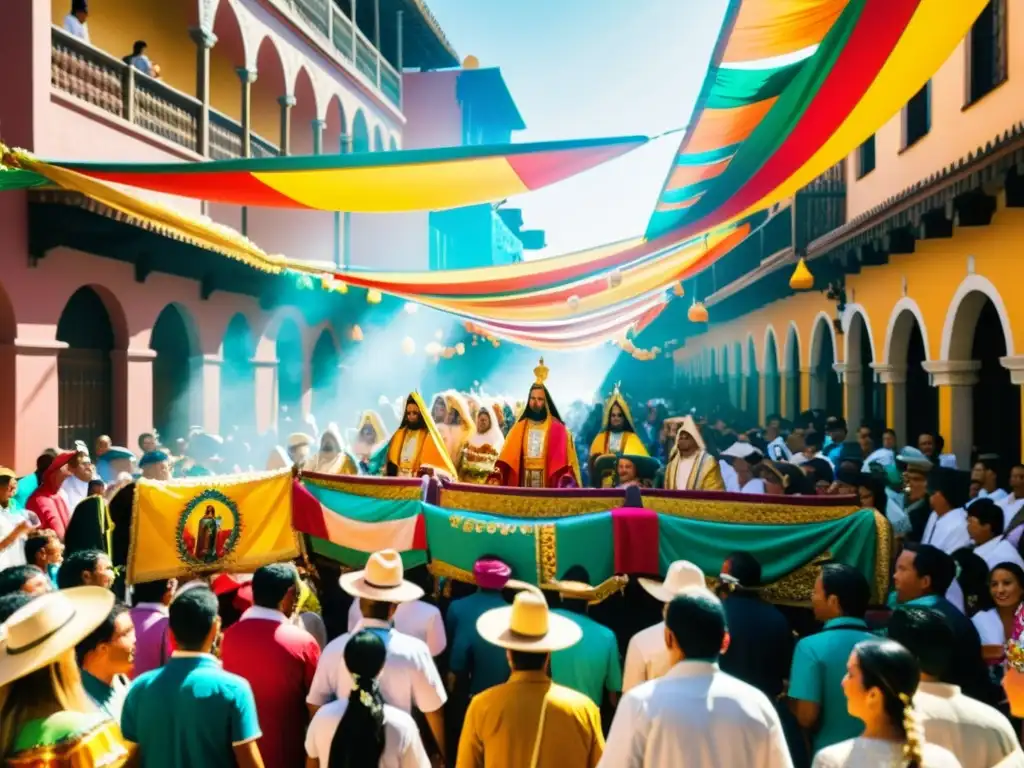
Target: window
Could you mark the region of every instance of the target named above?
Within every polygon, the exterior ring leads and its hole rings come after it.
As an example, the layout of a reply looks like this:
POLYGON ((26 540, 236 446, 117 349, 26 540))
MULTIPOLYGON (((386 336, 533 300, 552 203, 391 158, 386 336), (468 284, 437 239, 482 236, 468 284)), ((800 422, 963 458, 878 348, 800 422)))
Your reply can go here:
POLYGON ((875 169, 875 136, 873 135, 859 146, 857 153, 857 178, 860 179, 875 169))
POLYGON ((1007 30, 1007 0, 991 0, 981 13, 968 34, 966 49, 967 53, 966 102, 968 106, 981 98, 1005 81, 1008 75, 1007 50, 1008 41, 1007 30))
POLYGON ((908 148, 925 136, 930 130, 930 81, 912 97, 903 110, 903 149, 908 148))

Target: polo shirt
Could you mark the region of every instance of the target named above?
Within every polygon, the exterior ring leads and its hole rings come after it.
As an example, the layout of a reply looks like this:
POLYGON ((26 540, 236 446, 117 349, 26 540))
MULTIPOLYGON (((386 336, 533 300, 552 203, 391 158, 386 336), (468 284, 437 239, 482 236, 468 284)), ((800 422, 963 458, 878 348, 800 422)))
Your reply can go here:
POLYGON ((224 632, 221 648, 221 659, 225 670, 247 680, 252 690, 259 720, 269 726, 258 741, 265 768, 290 768, 302 765, 305 755, 302 734, 309 722, 306 697, 313 679, 320 655, 320 648, 314 637, 302 628, 290 624, 280 611, 255 606, 248 609, 237 622, 224 632))
MULTIPOLYGON (((381 694, 385 702, 406 712, 411 712, 414 707, 425 714, 439 710, 447 700, 447 694, 430 652, 423 641, 395 630, 387 622, 365 618, 359 628, 371 630, 382 639, 386 648, 385 664, 379 678, 381 694)), ((344 660, 344 649, 353 634, 345 633, 328 644, 323 650, 306 700, 309 705, 319 707, 337 699, 347 699, 353 688, 353 682, 344 660)))
POLYGON ((816 634, 803 638, 797 643, 793 657, 788 694, 790 698, 819 704, 820 710, 818 726, 811 740, 815 752, 825 747, 861 735, 864 723, 848 714, 847 703, 841 684, 850 654, 857 643, 874 638, 863 619, 840 617, 826 621, 822 630, 816 634))
POLYGON ((559 608, 553 611, 577 624, 582 629, 582 636, 579 642, 569 648, 554 652, 551 656, 551 676, 555 683, 585 694, 600 708, 605 690, 618 693, 622 688, 622 673, 616 636, 611 630, 585 615, 559 608))
POLYGON ((509 606, 498 591, 481 590, 476 593, 453 601, 447 610, 447 632, 451 647, 449 662, 449 669, 456 674, 468 673, 470 681, 470 694, 475 695, 508 679, 510 671, 505 650, 487 642, 477 632, 476 626, 478 618, 488 610, 509 606))
POLYGON ((91 699, 115 722, 120 722, 124 703, 129 687, 129 680, 122 675, 116 675, 112 681, 112 685, 108 685, 87 671, 82 668, 81 675, 83 686, 91 699))
POLYGON ((126 739, 139 745, 142 768, 221 768, 235 764, 233 747, 259 738, 261 734, 254 697, 249 684, 242 678, 223 670, 219 661, 209 654, 176 651, 162 668, 145 673, 135 680, 124 703, 121 721, 122 733, 126 739))
MULTIPOLYGON (((439 609, 435 606, 422 600, 418 600, 400 604, 396 608, 392 621, 394 628, 400 632, 417 638, 425 642, 433 657, 439 657, 447 646, 444 622, 439 609)), ((358 599, 353 599, 348 616, 348 631, 353 632, 363 618, 358 599)))
MULTIPOLYGON (((5 549, 0 551, 0 571, 6 568, 27 564, 24 552, 24 544, 27 537, 22 534, 5 549)), ((26 518, 15 510, 12 499, 11 505, 6 508, 0 507, 0 540, 9 536, 26 518)))

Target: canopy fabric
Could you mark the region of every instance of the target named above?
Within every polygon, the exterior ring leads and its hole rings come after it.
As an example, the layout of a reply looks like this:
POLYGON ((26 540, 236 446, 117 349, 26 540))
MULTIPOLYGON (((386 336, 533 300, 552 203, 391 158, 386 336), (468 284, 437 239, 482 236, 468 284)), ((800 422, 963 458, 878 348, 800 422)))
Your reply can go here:
POLYGON ((439 210, 496 201, 551 185, 622 155, 648 142, 647 136, 625 137, 516 144, 453 147, 335 155, 293 156, 197 162, 141 164, 50 162, 55 165, 91 178, 211 202, 238 205, 370 213, 439 210))

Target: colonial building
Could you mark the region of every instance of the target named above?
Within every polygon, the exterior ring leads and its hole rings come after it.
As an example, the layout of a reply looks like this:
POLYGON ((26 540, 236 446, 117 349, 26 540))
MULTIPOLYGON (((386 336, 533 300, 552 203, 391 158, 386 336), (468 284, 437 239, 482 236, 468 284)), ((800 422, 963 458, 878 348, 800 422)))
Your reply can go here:
POLYGON ((674 353, 676 378, 682 387, 712 383, 727 390, 730 400, 760 422, 774 412, 791 418, 810 406, 846 416, 852 427, 865 420, 894 427, 901 443, 916 443, 919 432, 937 430, 964 469, 975 450, 996 452, 1014 462, 1021 457, 1021 385, 1024 381, 1024 354, 1014 339, 1024 339, 1024 306, 1017 299, 1020 249, 1024 244, 1024 128, 1020 106, 1024 90, 1024 16, 1007 12, 1008 0, 992 0, 959 48, 910 102, 851 155, 770 215, 741 246, 684 286, 687 298, 667 313, 660 325, 683 342, 674 353), (707 326, 688 322, 683 316, 691 297, 704 300, 710 315, 707 326), (813 285, 789 284, 800 257, 813 274, 813 285))
MULTIPOLYGON (((109 432, 117 443, 133 444, 137 435, 156 427, 171 439, 195 424, 215 433, 242 424, 261 431, 273 426, 282 411, 323 413, 345 388, 340 362, 360 337, 358 321, 373 308, 361 290, 312 300, 279 279, 125 221, 122 215, 75 194, 36 190, 0 194, 0 440, 0 463, 28 471, 40 449, 109 432)), ((67 30, 71 0, 23 0, 8 7, 0 31, 0 61, 7 78, 0 110, 0 141, 46 158, 135 162, 191 161, 285 154, 390 151, 403 147, 413 125, 403 108, 408 97, 403 72, 457 67, 459 59, 422 0, 92 0, 85 35, 67 30), (125 63, 141 40, 155 77, 125 63)), ((205 215, 238 229, 267 251, 340 264, 380 265, 399 254, 398 267, 427 268, 430 232, 425 220, 413 227, 381 226, 381 217, 224 206, 141 192, 190 215, 205 215)), ((451 121, 443 107, 416 120, 451 121)))

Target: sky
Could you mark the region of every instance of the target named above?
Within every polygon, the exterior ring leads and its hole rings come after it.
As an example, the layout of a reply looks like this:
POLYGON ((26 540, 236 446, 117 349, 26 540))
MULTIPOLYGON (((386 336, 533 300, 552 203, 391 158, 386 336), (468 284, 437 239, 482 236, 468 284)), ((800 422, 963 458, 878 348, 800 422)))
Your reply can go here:
MULTIPOLYGON (((498 66, 528 128, 513 135, 516 142, 642 134, 651 137, 686 125, 703 80, 725 9, 726 0, 543 0, 426 0, 459 56, 476 55, 482 67, 498 66)), ((509 205, 523 208, 525 228, 547 230, 547 248, 536 255, 551 256, 636 236, 644 231, 681 135, 677 133, 658 139, 621 158, 553 186, 509 200, 509 205)))

